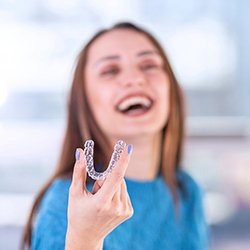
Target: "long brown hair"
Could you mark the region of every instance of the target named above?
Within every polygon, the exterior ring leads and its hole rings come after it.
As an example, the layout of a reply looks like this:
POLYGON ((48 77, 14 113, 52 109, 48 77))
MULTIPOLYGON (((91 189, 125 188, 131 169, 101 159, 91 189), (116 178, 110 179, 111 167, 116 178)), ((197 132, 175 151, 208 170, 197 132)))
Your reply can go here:
MULTIPOLYGON (((47 182, 42 188, 36 197, 32 208, 24 231, 21 249, 30 248, 32 235, 32 226, 34 218, 40 203, 45 193, 54 180, 58 178, 71 178, 75 161, 74 155, 76 147, 81 147, 84 141, 91 138, 95 141, 95 161, 105 167, 112 150, 105 134, 100 129, 91 112, 87 100, 84 86, 85 86, 84 72, 86 64, 88 50, 91 45, 97 38, 110 31, 116 29, 130 29, 140 33, 146 36, 158 50, 164 61, 164 68, 170 80, 170 97, 169 104, 170 110, 167 124, 163 129, 163 134, 161 158, 161 164, 160 171, 174 195, 178 184, 177 184, 175 171, 180 167, 180 163, 182 152, 184 129, 184 122, 183 101, 182 92, 170 65, 169 61, 164 51, 158 42, 150 33, 139 27, 127 22, 123 22, 115 25, 109 29, 104 29, 98 32, 86 45, 79 54, 74 74, 68 101, 68 108, 67 125, 63 142, 61 152, 57 166, 53 174, 47 182)), ((91 181, 89 178, 87 181, 91 181)))

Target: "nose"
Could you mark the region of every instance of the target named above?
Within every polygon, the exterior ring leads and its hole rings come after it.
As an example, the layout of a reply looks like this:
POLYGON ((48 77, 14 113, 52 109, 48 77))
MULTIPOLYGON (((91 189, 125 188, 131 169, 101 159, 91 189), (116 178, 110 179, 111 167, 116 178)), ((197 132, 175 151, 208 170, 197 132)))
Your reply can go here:
POLYGON ((121 76, 120 82, 123 87, 127 87, 135 85, 136 86, 143 86, 145 83, 145 79, 142 73, 140 70, 134 67, 133 67, 126 69, 121 76))

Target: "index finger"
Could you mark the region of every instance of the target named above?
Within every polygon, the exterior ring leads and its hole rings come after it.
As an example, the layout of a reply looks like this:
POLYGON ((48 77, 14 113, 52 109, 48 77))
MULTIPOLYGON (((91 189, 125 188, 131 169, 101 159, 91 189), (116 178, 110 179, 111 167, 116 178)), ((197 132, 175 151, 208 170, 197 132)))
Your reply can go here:
POLYGON ((97 194, 103 198, 104 199, 112 199, 115 193, 118 189, 120 184, 123 179, 130 160, 133 148, 131 144, 127 146, 126 146, 121 156, 120 161, 119 159, 116 166, 111 173, 106 179, 97 194))

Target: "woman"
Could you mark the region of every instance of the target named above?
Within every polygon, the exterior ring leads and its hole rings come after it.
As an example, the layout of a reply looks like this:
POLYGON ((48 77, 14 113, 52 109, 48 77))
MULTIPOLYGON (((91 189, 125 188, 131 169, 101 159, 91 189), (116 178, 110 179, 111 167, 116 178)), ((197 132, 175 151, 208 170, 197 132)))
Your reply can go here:
POLYGON ((180 169, 183 140, 184 118, 182 94, 164 51, 154 37, 144 30, 130 23, 119 23, 109 29, 103 30, 96 34, 79 54, 70 94, 67 127, 59 164, 54 174, 42 190, 36 199, 24 233, 23 247, 25 243, 33 249, 102 249, 188 249, 208 249, 207 229, 203 214, 202 201, 200 188, 190 176, 180 169), (130 144, 125 149, 113 172, 103 181, 94 182, 87 176, 85 159, 81 148, 84 142, 91 138, 95 143, 94 166, 100 173, 106 169, 115 143, 121 139, 130 144))

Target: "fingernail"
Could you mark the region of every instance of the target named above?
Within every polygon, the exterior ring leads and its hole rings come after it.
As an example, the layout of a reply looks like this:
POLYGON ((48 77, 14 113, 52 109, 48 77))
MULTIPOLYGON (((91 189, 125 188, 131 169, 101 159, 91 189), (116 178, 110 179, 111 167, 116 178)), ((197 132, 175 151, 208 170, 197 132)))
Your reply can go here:
POLYGON ((133 150, 133 145, 131 144, 129 144, 128 149, 128 154, 131 155, 133 150))
POLYGON ((80 152, 78 148, 77 147, 75 154, 76 161, 78 161, 80 158, 80 152))

